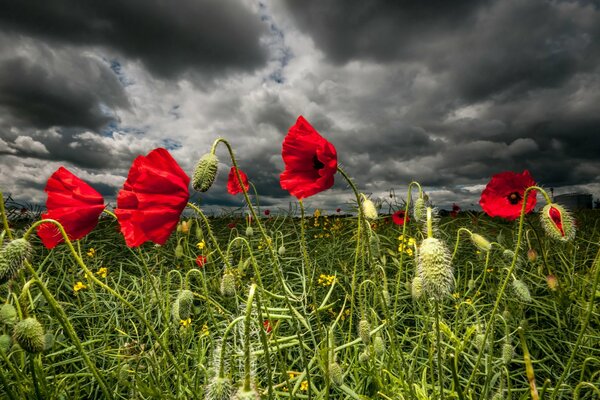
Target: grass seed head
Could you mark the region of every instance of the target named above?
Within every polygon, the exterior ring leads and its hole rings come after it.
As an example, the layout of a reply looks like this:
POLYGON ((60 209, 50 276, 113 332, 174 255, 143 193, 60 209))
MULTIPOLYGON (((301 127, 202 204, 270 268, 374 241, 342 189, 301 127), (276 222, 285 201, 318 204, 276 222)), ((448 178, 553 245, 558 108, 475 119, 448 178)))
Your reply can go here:
POLYGON ((451 294, 453 287, 453 269, 450 261, 451 259, 449 251, 445 245, 441 240, 434 238, 428 238, 423 240, 419 249, 417 273, 422 280, 423 291, 426 296, 435 298, 437 300, 441 300, 451 294))
POLYGON ((207 153, 202 156, 198 162, 195 168, 192 179, 192 185, 195 190, 202 192, 206 192, 211 187, 215 180, 218 170, 218 159, 216 155, 212 153, 207 153))
POLYGON ((30 353, 41 353, 44 349, 45 343, 44 330, 40 322, 34 318, 27 318, 14 325, 13 338, 24 350, 30 353))

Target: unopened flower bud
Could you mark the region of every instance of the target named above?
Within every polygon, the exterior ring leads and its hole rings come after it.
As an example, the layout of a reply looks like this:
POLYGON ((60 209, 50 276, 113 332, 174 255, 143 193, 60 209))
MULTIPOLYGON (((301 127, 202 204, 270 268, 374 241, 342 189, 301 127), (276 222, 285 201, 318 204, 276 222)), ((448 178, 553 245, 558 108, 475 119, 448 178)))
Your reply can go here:
POLYGON ((4 353, 8 353, 10 349, 12 344, 12 340, 10 336, 5 334, 1 335, 0 336, 0 351, 4 353))
POLYGON ((450 295, 453 287, 453 270, 449 251, 445 245, 441 240, 434 238, 425 238, 421 244, 418 255, 417 275, 422 279, 423 291, 427 296, 440 300, 450 295))
POLYGON ((362 208, 363 214, 366 219, 372 220, 377 219, 378 215, 378 213, 374 203, 363 194, 361 194, 362 198, 362 208))
POLYGON ((44 330, 42 326, 38 320, 34 318, 27 318, 15 324, 13 335, 13 339, 25 350, 30 353, 39 353, 43 351, 45 343, 44 330))
POLYGON ((281 245, 278 250, 278 254, 283 257, 285 255, 286 251, 286 249, 284 245, 281 245))
POLYGON ((371 326, 367 319, 361 319, 358 324, 358 334, 364 344, 366 345, 370 343, 370 334, 371 326))
POLYGON ((559 283, 557 277, 554 275, 551 274, 546 277, 547 285, 550 290, 555 291, 558 289, 559 285, 559 283))
POLYGON ((506 365, 510 363, 514 354, 514 350, 513 346, 509 343, 507 342, 503 344, 502 349, 502 355, 501 355, 503 363, 506 365))
POLYGON ((7 325, 12 326, 16 322, 17 314, 16 308, 11 304, 7 303, 3 304, 0 308, 0 322, 7 325))
POLYGON ((469 279, 467 286, 469 290, 474 290, 476 286, 476 281, 473 279, 469 279))
POLYGON ((341 367, 337 362, 333 362, 329 364, 329 376, 332 383, 337 386, 341 386, 343 383, 343 372, 341 367))
POLYGON ((217 376, 216 378, 212 379, 210 383, 207 388, 206 397, 204 397, 208 400, 230 400, 233 389, 231 381, 229 378, 223 377, 222 378, 217 376))
POLYGON ((231 297, 235 296, 236 292, 236 284, 235 277, 233 274, 229 273, 225 273, 222 277, 220 287, 220 291, 223 296, 227 297, 231 297))
POLYGON ((569 212, 565 210, 565 208, 560 205, 555 203, 551 203, 546 205, 541 211, 540 216, 541 224, 547 235, 556 240, 563 241, 571 241, 575 236, 575 230, 574 221, 569 212))
POLYGON ((529 290, 527 286, 522 280, 516 279, 512 281, 512 285, 514 292, 519 299, 524 302, 528 303, 532 301, 532 299, 529 290))
POLYGON ((384 354, 386 349, 385 342, 381 336, 377 335, 373 340, 373 345, 374 351, 377 356, 380 356, 384 354))
POLYGON ((175 252, 175 256, 178 260, 179 259, 182 257, 183 257, 184 251, 183 247, 180 243, 176 245, 175 252))
POLYGON ((417 276, 413 278, 410 288, 411 295, 414 301, 418 300, 422 296, 423 290, 423 281, 421 277, 417 276))
POLYGON ((472 234, 471 235, 471 240, 474 245, 481 251, 485 252, 489 252, 490 251, 492 246, 490 242, 482 236, 478 234, 474 233, 472 234))
POLYGON ((252 237, 254 235, 254 231, 252 227, 250 226, 248 226, 245 233, 247 237, 252 237))
POLYGON ((426 218, 426 205, 425 200, 421 197, 415 201, 413 208, 413 215, 414 219, 418 222, 424 221, 426 218))
POLYGON ((24 268, 24 263, 28 260, 31 255, 32 250, 31 246, 27 240, 21 238, 10 241, 9 243, 0 250, 0 284, 3 284, 13 278, 20 270, 24 268))
POLYGON ((537 259, 537 253, 535 249, 531 248, 529 248, 527 252, 527 258, 530 263, 534 263, 537 259))
POLYGON ((191 311, 192 313, 194 294, 189 290, 181 290, 178 295, 176 301, 178 304, 178 320, 186 320, 191 317, 191 311))
POLYGON ((212 153, 207 153, 201 157, 196 166, 193 174, 192 185, 195 190, 202 192, 206 192, 211 187, 215 180, 218 170, 218 159, 216 155, 212 153))

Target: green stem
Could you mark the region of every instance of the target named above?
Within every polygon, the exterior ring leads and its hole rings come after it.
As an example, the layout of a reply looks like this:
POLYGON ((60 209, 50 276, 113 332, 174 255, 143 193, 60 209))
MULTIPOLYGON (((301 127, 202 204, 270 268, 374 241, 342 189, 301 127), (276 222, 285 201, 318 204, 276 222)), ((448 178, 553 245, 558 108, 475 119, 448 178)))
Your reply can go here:
POLYGON ((9 227, 8 222, 7 216, 5 211, 4 200, 2 192, 0 190, 0 213, 2 217, 3 226, 5 231, 8 236, 9 240, 13 240, 12 232, 11 231, 9 227))
POLYGON ((250 287, 246 307, 246 312, 244 330, 244 379, 243 390, 247 392, 251 390, 251 370, 250 337, 251 315, 252 309, 253 299, 256 288, 256 284, 252 284, 250 287))
POLYGON ((224 362, 226 344, 226 340, 232 328, 238 323, 246 318, 245 316, 240 316, 236 318, 228 325, 223 333, 222 337, 220 353, 218 378, 225 378, 225 360, 224 362))
POLYGON ((440 318, 439 303, 436 299, 435 304, 435 309, 436 329, 437 351, 438 373, 438 378, 440 394, 440 400, 444 400, 444 389, 443 378, 442 355, 441 343, 440 322, 440 318))

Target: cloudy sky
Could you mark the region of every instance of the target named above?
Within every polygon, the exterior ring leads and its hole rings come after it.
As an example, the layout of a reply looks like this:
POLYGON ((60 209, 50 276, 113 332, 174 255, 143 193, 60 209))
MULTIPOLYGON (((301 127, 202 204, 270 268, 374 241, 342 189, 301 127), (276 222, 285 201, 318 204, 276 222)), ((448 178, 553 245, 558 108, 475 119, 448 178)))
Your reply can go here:
MULTIPOLYGON (((282 169, 281 144, 288 129, 301 114, 337 148, 339 162, 363 192, 386 199, 391 191, 404 198, 408 182, 415 179, 424 185, 434 203, 445 208, 455 202, 465 208, 474 208, 489 177, 499 171, 528 169, 540 184, 558 193, 585 191, 600 197, 600 9, 598 1, 491 0, 487 1, 241 0, 182 0, 175 2, 148 0, 56 0, 44 2, 0 0, 0 190, 16 199, 43 204, 45 181, 62 164, 113 201, 135 156, 165 146, 190 175, 198 159, 219 135, 228 139, 235 149, 241 167, 257 187, 263 205, 286 210, 293 199, 278 184, 282 169)), ((230 164, 223 147, 217 151, 222 167, 216 184, 208 193, 194 196, 212 207, 241 205, 242 198, 228 195, 225 189, 230 164)), ((308 206, 335 209, 353 198, 338 174, 333 189, 308 199, 308 206)))

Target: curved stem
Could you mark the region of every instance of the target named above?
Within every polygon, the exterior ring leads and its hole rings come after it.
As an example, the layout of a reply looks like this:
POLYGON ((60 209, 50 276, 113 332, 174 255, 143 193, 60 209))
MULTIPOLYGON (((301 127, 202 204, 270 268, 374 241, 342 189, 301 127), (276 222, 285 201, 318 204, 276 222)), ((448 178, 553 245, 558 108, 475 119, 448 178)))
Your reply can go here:
POLYGON ((7 216, 5 211, 4 200, 2 192, 0 190, 0 213, 2 218, 3 226, 5 231, 8 236, 9 240, 13 240, 12 232, 11 232, 9 227, 8 222, 7 216))
POLYGON ((460 233, 463 232, 468 232, 471 236, 472 234, 472 233, 469 229, 462 227, 460 227, 457 231, 456 236, 456 240, 454 248, 451 259, 451 261, 453 261, 457 252, 460 238, 460 233))

